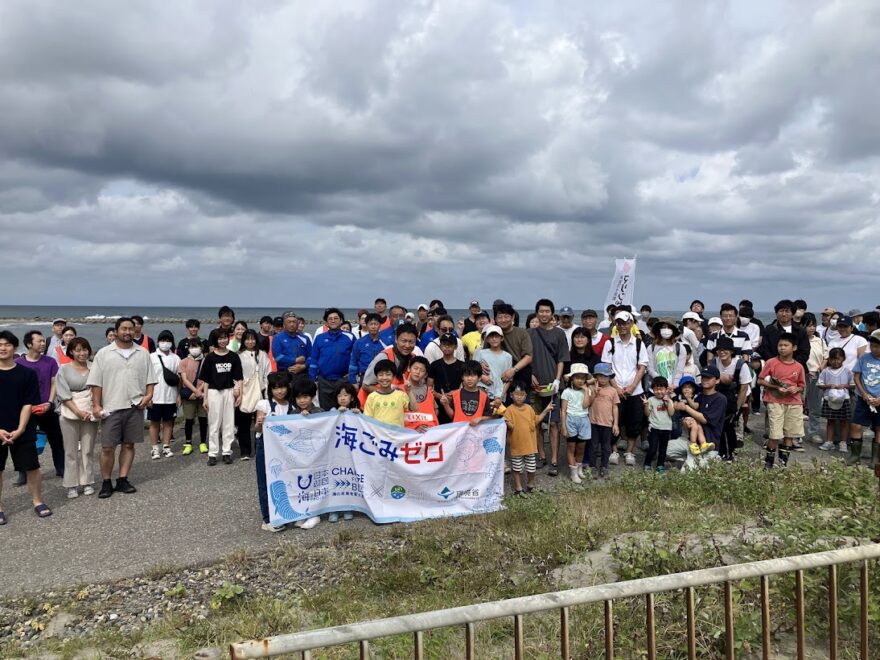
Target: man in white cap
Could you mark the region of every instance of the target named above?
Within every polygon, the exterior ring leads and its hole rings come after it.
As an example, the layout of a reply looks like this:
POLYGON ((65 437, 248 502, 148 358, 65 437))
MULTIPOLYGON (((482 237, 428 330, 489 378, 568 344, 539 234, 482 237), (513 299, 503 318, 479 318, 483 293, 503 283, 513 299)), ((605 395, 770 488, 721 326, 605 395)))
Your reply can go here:
POLYGON ((63 345, 62 334, 64 328, 68 325, 66 319, 62 318, 55 318, 52 323, 52 328, 53 334, 48 343, 45 350, 45 354, 51 357, 56 355, 56 345, 63 345))
POLYGON ((702 351, 701 343, 702 333, 702 320, 699 314, 693 311, 689 311, 682 315, 682 340, 688 343, 691 347, 695 365, 698 361, 699 356, 702 351))
POLYGON ((473 332, 478 330, 476 323, 477 316, 481 311, 480 303, 476 300, 471 300, 469 304, 469 316, 464 319, 464 326, 461 332, 462 336, 468 333, 473 332))
POLYGON ((572 343, 572 335, 575 329, 581 327, 573 323, 574 313, 573 309, 569 306, 563 306, 559 311, 559 316, 560 322, 558 327, 565 333, 570 351, 572 343))
MULTIPOLYGON (((643 393, 642 380, 648 365, 647 351, 641 339, 633 336, 634 317, 627 311, 618 311, 614 317, 614 324, 618 335, 609 339, 605 344, 601 362, 610 364, 614 373, 613 385, 621 398, 619 424, 626 436, 627 442, 625 457, 625 464, 633 467, 636 463, 634 451, 643 426, 644 412, 640 397, 643 393)), ((612 464, 618 464, 619 455, 615 447, 608 461, 612 464)))

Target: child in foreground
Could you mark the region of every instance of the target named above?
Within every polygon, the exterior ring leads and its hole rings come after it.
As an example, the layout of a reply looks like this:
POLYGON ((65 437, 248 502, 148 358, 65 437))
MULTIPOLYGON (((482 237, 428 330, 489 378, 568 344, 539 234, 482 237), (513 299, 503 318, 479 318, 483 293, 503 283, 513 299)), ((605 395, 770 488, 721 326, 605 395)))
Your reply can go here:
MULTIPOLYGON (((336 403, 335 409, 339 411, 345 411, 355 413, 361 412, 357 396, 357 392, 352 384, 348 383, 341 383, 334 394, 334 399, 336 403)), ((328 522, 335 523, 339 520, 339 512, 333 512, 328 515, 328 522)), ((353 519, 353 511, 344 511, 343 516, 344 520, 348 521, 353 519)))
POLYGON ((570 373, 564 376, 570 383, 561 396, 561 421, 567 437, 567 450, 570 475, 571 481, 577 484, 582 483, 583 474, 580 460, 586 450, 587 443, 591 438, 591 427, 589 409, 593 399, 592 379, 588 368, 585 364, 572 364, 570 373))
POLYGON ((407 394, 392 385, 396 374, 395 364, 389 360, 381 360, 374 366, 374 373, 377 381, 375 390, 367 397, 364 409, 364 414, 378 421, 395 426, 404 426, 405 420, 405 411, 416 409, 412 408, 410 398, 407 394))
POLYGON ((534 488, 535 475, 537 464, 536 458, 538 451, 536 428, 553 408, 552 400, 540 415, 536 415, 534 409, 526 403, 528 392, 526 387, 523 383, 516 381, 510 389, 512 404, 504 411, 504 418, 510 432, 508 439, 510 446, 511 463, 514 483, 514 496, 523 496, 534 488), (524 469, 527 475, 525 488, 523 488, 521 475, 524 469))
MULTIPOLYGON (((684 414, 681 419, 682 425, 687 431, 689 440, 688 446, 692 455, 697 456, 713 450, 715 445, 706 441, 704 430, 701 424, 691 416, 684 414)), ((677 389, 679 401, 674 404, 674 410, 684 413, 689 409, 699 412, 699 404, 695 399, 698 387, 692 376, 683 376, 677 389)))
POLYGON ((790 333, 781 333, 777 344, 778 356, 770 359, 765 363, 757 383, 764 388, 764 401, 767 409, 769 439, 766 447, 765 462, 765 469, 771 469, 774 465, 777 448, 781 467, 786 467, 795 437, 803 437, 803 404, 801 393, 805 390, 806 381, 804 367, 793 358, 796 341, 795 336, 790 333), (780 439, 783 446, 778 447, 780 439))
POLYGON ((611 450, 612 437, 618 435, 619 406, 620 398, 618 393, 611 383, 613 372, 611 365, 607 363, 600 363, 595 366, 594 371, 597 382, 597 387, 590 407, 591 429, 590 454, 593 479, 608 477, 608 463, 617 464, 619 458, 616 452, 612 455, 611 450))
POLYGON ((669 384, 667 379, 661 375, 652 379, 652 396, 649 398, 643 395, 642 400, 646 416, 649 422, 648 442, 649 446, 645 456, 643 470, 651 471, 653 462, 656 457, 656 472, 661 474, 665 472, 665 462, 667 449, 672 429, 672 418, 675 412, 673 403, 669 393, 669 384))
POLYGON ((294 408, 291 399, 290 375, 286 372, 269 373, 268 379, 268 398, 258 401, 256 411, 255 438, 256 451, 255 460, 259 504, 263 522, 260 529, 272 533, 276 533, 285 529, 285 525, 273 526, 270 522, 265 464, 265 453, 263 431, 263 424, 267 417, 289 415, 293 414, 294 408))
POLYGON ((453 392, 451 397, 445 394, 440 398, 447 415, 451 418, 453 423, 468 421, 472 426, 491 417, 494 411, 501 403, 499 399, 490 401, 487 393, 477 387, 482 375, 482 367, 480 363, 473 360, 467 360, 464 365, 461 388, 453 392))

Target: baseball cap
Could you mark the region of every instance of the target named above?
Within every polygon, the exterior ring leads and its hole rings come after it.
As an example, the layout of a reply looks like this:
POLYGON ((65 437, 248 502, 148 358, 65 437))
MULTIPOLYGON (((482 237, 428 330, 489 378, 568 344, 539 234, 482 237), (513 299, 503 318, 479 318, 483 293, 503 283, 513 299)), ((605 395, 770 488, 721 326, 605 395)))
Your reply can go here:
POLYGON ((418 305, 417 310, 422 310, 422 309, 426 310, 426 311, 430 309, 429 305, 424 303, 418 305))
POLYGON ((456 336, 452 333, 445 333, 439 336, 439 343, 444 344, 448 344, 455 345, 457 344, 457 340, 456 336))
POLYGON ((615 321, 619 320, 632 321, 633 319, 632 314, 627 311, 620 311, 615 314, 614 319, 615 321))
POLYGON ((871 341, 880 343, 880 329, 874 331, 868 336, 869 341, 871 341))
POLYGON ((682 315, 682 321, 688 320, 701 321, 701 317, 697 313, 688 311, 682 315))
POLYGON ((503 330, 498 326, 493 324, 489 324, 484 327, 481 333, 484 337, 490 334, 498 334, 503 336, 503 330))
POLYGON ((722 320, 718 317, 711 317, 708 321, 708 326, 715 325, 723 325, 722 320))
POLYGON ((475 307, 473 306, 480 307, 480 303, 476 300, 471 300, 469 304, 469 307, 475 307))
POLYGON ((62 323, 66 324, 67 323, 66 319, 62 318, 57 318, 52 321, 53 326, 55 324, 62 323))
POLYGON ((573 317, 574 313, 573 309, 569 306, 563 306, 559 311, 559 316, 573 317))
POLYGON ((296 313, 293 311, 287 311, 282 314, 282 321, 292 317, 293 318, 298 318, 296 313))
POLYGON ((863 315, 863 313, 860 309, 856 308, 849 310, 848 314, 847 315, 851 317, 854 317, 863 315))
POLYGON ((717 379, 720 378, 720 373, 717 367, 713 365, 708 365, 701 370, 700 374, 702 378, 713 378, 717 379))
POLYGON ((283 325, 283 318, 279 316, 280 317, 276 317, 272 320, 273 326, 279 326, 283 325))
POLYGON ((853 321, 850 315, 841 315, 837 320, 837 326, 853 326, 853 321))
POLYGON ((502 299, 495 299, 493 303, 493 308, 500 306, 505 304, 505 301, 502 299))
POLYGON ((833 315, 837 311, 835 308, 831 307, 827 307, 822 310, 821 314, 826 315, 833 315))
POLYGON ((598 318, 598 314, 595 310, 591 309, 587 309, 582 312, 581 317, 582 318, 598 318))

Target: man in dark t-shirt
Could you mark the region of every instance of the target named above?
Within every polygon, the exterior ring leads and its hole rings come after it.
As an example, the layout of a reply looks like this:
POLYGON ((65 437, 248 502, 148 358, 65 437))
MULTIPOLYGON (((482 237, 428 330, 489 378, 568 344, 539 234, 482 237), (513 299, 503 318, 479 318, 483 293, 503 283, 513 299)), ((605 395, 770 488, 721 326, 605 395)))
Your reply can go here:
POLYGON ((701 392, 696 395, 695 400, 699 405, 699 412, 705 420, 701 422, 707 442, 712 443, 719 448, 727 405, 727 397, 715 390, 720 378, 720 371, 713 365, 702 368, 701 375, 701 392))
MULTIPOLYGON (((0 497, 2 497, 2 474, 8 457, 11 457, 14 469, 25 472, 35 512, 40 517, 49 517, 52 513, 42 500, 42 482, 36 446, 36 429, 31 417, 32 406, 41 404, 38 379, 34 371, 18 364, 14 360, 15 350, 19 344, 17 336, 8 331, 1 331, 0 336, 0 497)), ((6 525, 7 519, 0 503, 0 525, 6 525)))

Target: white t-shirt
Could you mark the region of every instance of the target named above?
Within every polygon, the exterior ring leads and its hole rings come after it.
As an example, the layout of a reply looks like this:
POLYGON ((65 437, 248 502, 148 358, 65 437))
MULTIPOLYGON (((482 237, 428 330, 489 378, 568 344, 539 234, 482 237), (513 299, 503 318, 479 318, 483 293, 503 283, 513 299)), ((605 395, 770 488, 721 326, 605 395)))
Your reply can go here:
POLYGON ((158 350, 150 355, 154 375, 157 381, 154 390, 152 402, 156 404, 176 404, 178 395, 178 387, 171 387, 165 381, 163 374, 162 364, 173 373, 177 374, 179 369, 180 359, 172 350, 167 356, 158 350))
MULTIPOLYGON (((269 400, 264 399, 259 401, 256 406, 256 411, 264 413, 267 417, 274 416, 283 416, 288 414, 288 406, 285 406, 277 402, 275 404, 275 412, 272 411, 269 400)), ((296 408, 292 401, 289 404, 289 409, 293 412, 296 408)))
POLYGON ((751 343, 751 348, 756 351, 760 344, 760 327, 756 324, 751 322, 747 325, 742 325, 739 329, 747 334, 751 343))
MULTIPOLYGON (((611 363, 615 376, 615 384, 622 388, 629 386, 635 379, 639 365, 644 365, 647 369, 648 361, 647 351, 644 342, 631 335, 628 342, 624 342, 618 337, 610 338, 605 344, 602 355, 602 362, 611 363), (641 349, 636 356, 637 343, 641 349), (614 353, 610 352, 614 346, 614 353)), ((633 391, 633 395, 643 394, 643 388, 640 380, 633 391)))
POLYGON ((720 358, 716 358, 714 365, 718 368, 721 375, 727 374, 738 381, 739 385, 748 385, 750 392, 752 381, 752 376, 746 359, 734 357, 726 368, 722 364, 720 358), (742 360, 742 365, 738 376, 734 373, 738 360, 742 360))
POLYGON ((845 339, 839 336, 838 338, 827 342, 829 349, 836 348, 842 348, 846 356, 844 362, 843 366, 853 372, 858 360, 860 349, 868 346, 868 341, 863 337, 854 333, 845 339))
MULTIPOLYGON (((426 347, 424 351, 424 357, 431 363, 442 358, 442 350, 439 344, 439 338, 434 338, 426 347)), ((457 337, 457 343, 454 355, 456 359, 464 361, 466 357, 462 341, 457 337)))

